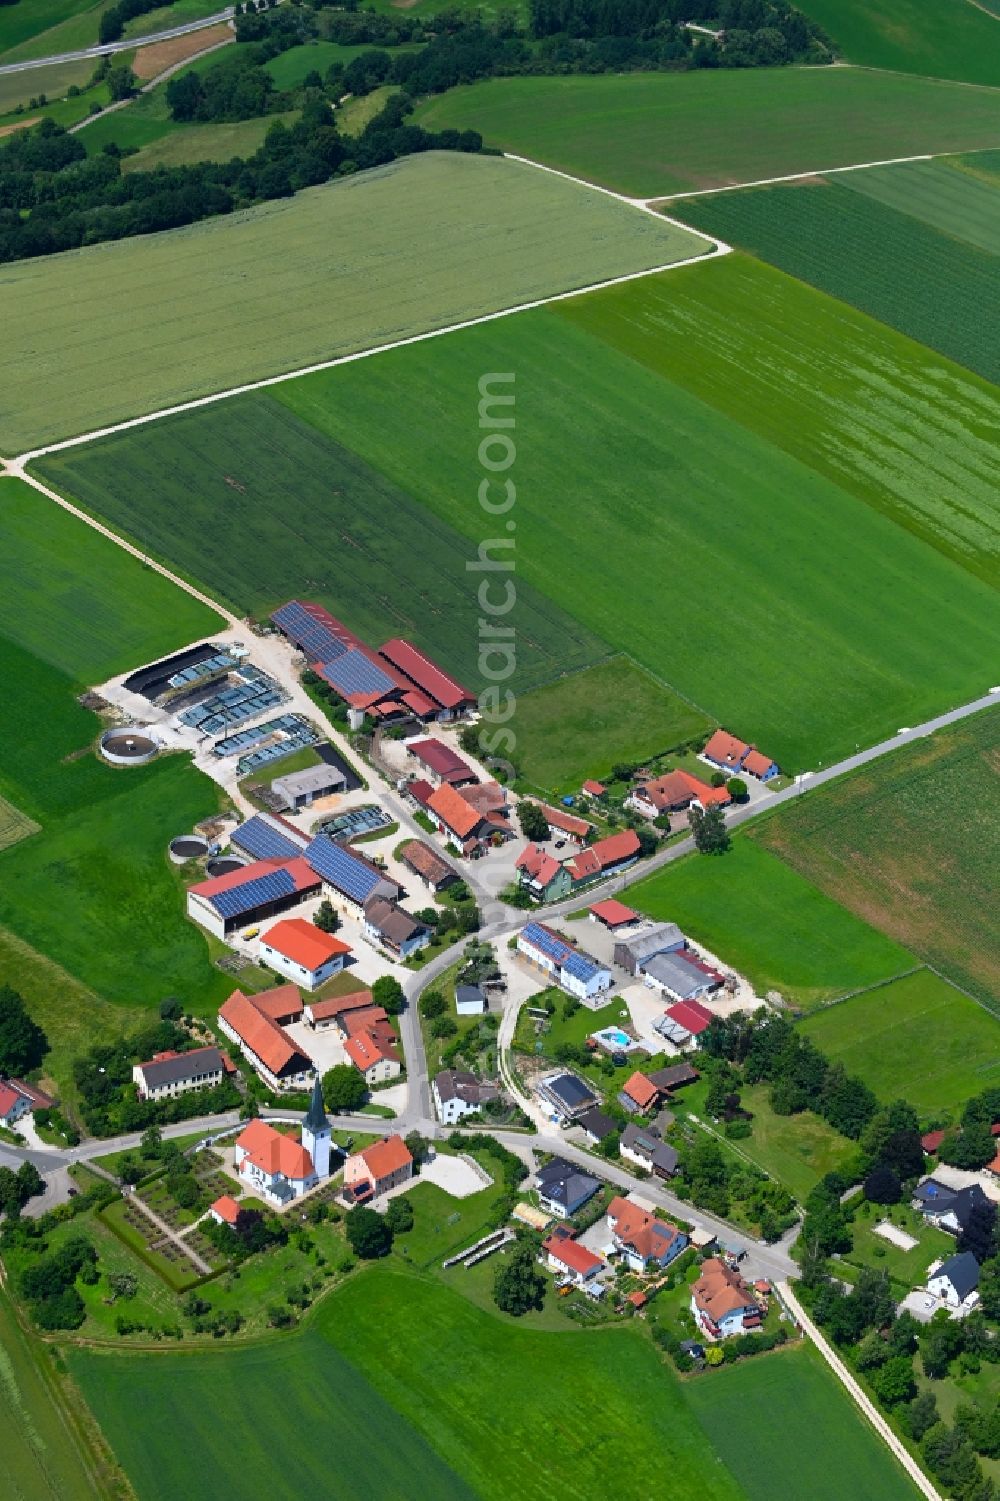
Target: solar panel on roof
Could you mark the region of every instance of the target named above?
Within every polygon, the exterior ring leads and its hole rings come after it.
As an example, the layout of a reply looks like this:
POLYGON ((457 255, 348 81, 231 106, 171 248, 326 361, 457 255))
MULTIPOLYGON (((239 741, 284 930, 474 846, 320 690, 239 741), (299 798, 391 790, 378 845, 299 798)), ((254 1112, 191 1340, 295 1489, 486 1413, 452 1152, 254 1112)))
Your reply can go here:
POLYGON ((599 966, 589 956, 573 951, 562 963, 562 968, 569 974, 586 983, 598 972, 599 966))
POLYGON ((537 923, 528 923, 523 930, 523 937, 537 949, 561 965, 574 951, 570 945, 537 923))
POLYGON ((273 613, 271 618, 282 630, 313 662, 333 660, 348 651, 346 645, 327 627, 317 620, 297 602, 291 602, 273 613))
POLYGON ((304 852, 304 857, 313 870, 325 881, 359 904, 366 900, 381 878, 362 861, 324 835, 318 835, 304 852))
POLYGON ((283 834, 276 830, 258 815, 253 817, 237 829, 231 836, 231 843, 257 859, 279 859, 292 858, 300 853, 299 846, 283 834))
POLYGON ((362 693, 381 693, 394 691, 395 685, 391 678, 359 649, 351 648, 334 661, 324 663, 321 669, 322 674, 341 694, 362 693))
POLYGON ((209 899, 216 911, 226 920, 239 917, 265 904, 293 895, 296 889, 294 880, 288 870, 270 872, 236 887, 218 893, 209 899))

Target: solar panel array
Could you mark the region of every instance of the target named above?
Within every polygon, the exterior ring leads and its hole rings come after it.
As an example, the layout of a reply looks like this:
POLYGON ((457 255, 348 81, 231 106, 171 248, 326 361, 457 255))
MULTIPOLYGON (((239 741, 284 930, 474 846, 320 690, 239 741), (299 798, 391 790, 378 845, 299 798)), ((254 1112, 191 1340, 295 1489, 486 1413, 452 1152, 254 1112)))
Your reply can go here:
POLYGON ((280 608, 272 614, 271 619, 303 652, 311 662, 329 662, 344 654, 349 649, 329 628, 317 620, 298 602, 292 602, 280 608))
POLYGON ((273 679, 251 666, 238 668, 237 677, 241 680, 232 683, 215 694, 179 714, 180 722, 206 735, 215 735, 285 701, 286 695, 273 679))
POLYGON ((252 772, 269 763, 280 759, 296 750, 316 743, 320 737, 307 721, 295 715, 285 715, 263 727, 268 735, 280 730, 283 738, 241 757, 238 763, 238 771, 242 775, 252 772))
POLYGON ((396 685, 392 678, 360 649, 354 648, 341 654, 336 660, 324 662, 320 673, 340 693, 345 697, 350 694, 389 693, 395 691, 396 685))
POLYGON ((566 973, 586 984, 599 971, 600 965, 588 955, 574 950, 563 962, 561 966, 566 973))
POLYGON ((227 921, 248 913, 263 905, 293 895, 296 889, 294 880, 287 870, 270 872, 231 889, 219 892, 209 899, 216 911, 227 921))
POLYGON ((531 922, 526 925, 522 932, 524 939, 540 952, 561 966, 574 951, 569 944, 537 923, 531 922))
POLYGON ((304 852, 305 860, 320 877, 359 905, 365 902, 381 878, 361 860, 326 836, 321 834, 314 839, 304 852))
POLYGON ((227 670, 235 666, 235 659, 227 654, 221 653, 186 669, 168 678, 169 687, 178 688, 189 686, 220 671, 227 670))
POLYGON ((259 815, 251 818, 233 832, 230 843, 256 859, 285 859, 295 857, 301 853, 300 847, 289 838, 274 828, 259 815))
MULTIPOLYGON (((289 737, 278 742, 276 754, 284 755, 297 748, 313 743, 318 737, 304 718, 294 714, 287 714, 221 739, 213 746, 213 753, 220 756, 229 756, 242 753, 279 732, 289 737)), ((275 759, 274 755, 268 754, 263 760, 275 759)), ((245 770, 241 761, 240 770, 245 770)))

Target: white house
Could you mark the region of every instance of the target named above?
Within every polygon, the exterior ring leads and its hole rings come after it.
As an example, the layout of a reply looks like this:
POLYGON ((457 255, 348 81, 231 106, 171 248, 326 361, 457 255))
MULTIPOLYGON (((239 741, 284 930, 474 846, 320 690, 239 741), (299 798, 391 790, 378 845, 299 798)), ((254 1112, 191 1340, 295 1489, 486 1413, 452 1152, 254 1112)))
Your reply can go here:
POLYGON ((456 986, 456 1013, 461 1016, 480 1015, 488 1009, 485 995, 481 987, 476 984, 464 984, 456 986))
POLYGON ((465 1116, 479 1112, 484 1104, 491 1103, 499 1098, 499 1090, 495 1084, 477 1079, 472 1073, 452 1070, 444 1070, 434 1077, 431 1088, 435 1111, 440 1121, 446 1125, 455 1125, 465 1116))
POLYGON ((223 1060, 219 1049, 213 1046, 196 1049, 186 1053, 170 1051, 159 1053, 153 1059, 133 1065, 132 1077, 141 1098, 153 1101, 171 1098, 194 1089, 213 1087, 221 1082, 224 1071, 223 1060))
POLYGON ((952 1308, 967 1312, 979 1302, 978 1286, 980 1270, 977 1260, 969 1251, 953 1255, 931 1271, 927 1283, 928 1291, 952 1308))
POLYGON ((323 932, 312 923, 302 918, 289 918, 278 922, 263 935, 259 942, 259 957, 272 968, 306 990, 316 990, 335 974, 342 970, 351 950, 349 945, 333 935, 323 932))
POLYGON ((586 1289, 598 1295, 604 1290, 594 1285, 594 1279, 608 1265, 602 1257, 590 1251, 573 1237, 572 1233, 564 1227, 559 1227, 542 1243, 542 1251, 546 1265, 556 1273, 560 1283, 586 1289))
POLYGON ((553 978, 562 988, 586 1004, 593 1006, 597 998, 609 991, 613 983, 611 972, 591 956, 575 948, 553 930, 538 922, 529 922, 517 936, 517 951, 553 978))

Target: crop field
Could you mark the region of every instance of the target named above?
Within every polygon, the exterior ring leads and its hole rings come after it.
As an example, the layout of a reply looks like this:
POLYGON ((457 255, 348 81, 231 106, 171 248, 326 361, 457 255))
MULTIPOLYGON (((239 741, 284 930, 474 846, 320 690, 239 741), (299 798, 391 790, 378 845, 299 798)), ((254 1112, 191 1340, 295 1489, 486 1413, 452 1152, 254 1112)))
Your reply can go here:
POLYGON ((911 970, 916 962, 904 949, 846 910, 741 834, 735 837, 730 853, 716 859, 694 855, 664 868, 630 888, 629 903, 657 920, 673 921, 727 964, 748 976, 760 995, 774 988, 795 1005, 808 1009, 822 1002, 911 970))
MULTIPOLYGON (((556 1501, 615 1492, 625 1501, 641 1501, 665 1472, 680 1494, 697 1494, 709 1501, 739 1501, 743 1494, 719 1463, 686 1405, 686 1392, 635 1329, 549 1332, 483 1312, 436 1280, 422 1280, 393 1263, 363 1271, 323 1301, 305 1330, 255 1347, 202 1354, 100 1355, 74 1350, 69 1363, 143 1501, 169 1493, 207 1501, 252 1472, 261 1492, 282 1501, 324 1491, 331 1458, 321 1445, 292 1443, 286 1412, 292 1410, 315 1431, 336 1427, 352 1436, 336 1453, 337 1495, 348 1501, 398 1501, 413 1494, 505 1501, 512 1495, 556 1501), (171 1423, 135 1424, 135 1410, 171 1412, 171 1423), (525 1462, 535 1452, 545 1452, 545 1465, 525 1462), (594 1432, 594 1413, 601 1413, 600 1441, 594 1432)), ((756 1443, 770 1452, 767 1432, 756 1443)))
POLYGON ((875 1433, 860 1416, 847 1393, 807 1341, 770 1356, 727 1367, 685 1384, 688 1400, 722 1460, 742 1486, 748 1501, 770 1501, 777 1496, 809 1497, 811 1501, 842 1501, 845 1496, 876 1498, 880 1501, 914 1501, 916 1490, 875 1433), (761 1414, 780 1414, 780 1422, 762 1421, 761 1414), (774 1440, 762 1446, 760 1439, 762 1429, 774 1440))
POLYGON ((875 7, 866 0, 804 0, 800 9, 823 27, 836 43, 839 55, 856 64, 992 86, 1000 85, 1000 42, 995 21, 986 12, 994 10, 995 0, 977 0, 975 5, 963 0, 937 0, 933 5, 921 0, 883 0, 875 7))
POLYGON ((40 832, 40 825, 29 818, 5 798, 0 797, 0 851, 8 848, 35 833, 40 832))
POLYGON ((1000 710, 991 710, 883 759, 871 768, 837 781, 767 818, 752 835, 835 899, 887 933, 994 1010, 1000 1009, 1000 938, 996 921, 995 882, 1000 856, 1000 818, 997 813, 1000 784, 1000 710))
POLYGON ((1000 1083, 1000 1023, 991 1013, 931 971, 926 969, 817 1012, 802 1025, 828 1058, 842 1062, 850 1073, 859 1075, 883 1100, 905 1098, 927 1117, 949 1112, 956 1119, 968 1098, 1000 1083))
POLYGON ((66 437, 210 392, 416 334, 615 275, 671 263, 707 250, 704 239, 548 174, 497 158, 431 152, 229 216, 160 234, 29 260, 7 268, 0 291, 0 320, 6 332, 0 358, 0 450, 12 451, 66 437))
POLYGON ((160 73, 209 49, 233 42, 233 32, 225 22, 201 30, 140 47, 136 51, 133 71, 138 79, 147 80, 158 77, 160 73))
POLYGON ((988 566, 995 519, 996 432, 969 433, 969 407, 1000 417, 1000 394, 919 347, 768 267, 733 255, 450 336, 430 347, 394 350, 351 367, 324 372, 275 388, 274 397, 354 452, 479 546, 481 517, 468 498, 469 411, 482 370, 517 372, 517 571, 564 609, 712 717, 767 750, 787 771, 812 766, 982 691, 984 667, 1000 646, 1000 597, 879 510, 961 539, 974 532, 973 560, 988 566), (949 500, 961 488, 965 513, 949 500))
POLYGON ((584 779, 606 777, 615 761, 639 762, 713 727, 707 717, 624 656, 566 676, 519 699, 511 723, 517 742, 514 758, 523 781, 551 793, 576 792, 584 779))
MULTIPOLYGON (((585 76, 494 79, 450 90, 422 105, 414 118, 428 129, 477 128, 486 142, 637 196, 649 197, 916 154, 1000 146, 1000 94, 927 80, 839 68, 790 68, 585 76)), ((996 37, 1000 48, 1000 27, 980 17, 996 37)))
MULTIPOLYGON (((403 632, 440 657, 444 666, 473 682, 478 676, 478 586, 466 563, 476 557, 476 545, 423 509, 411 496, 345 447, 328 438, 266 394, 255 394, 52 455, 43 466, 56 482, 136 538, 154 554, 168 558, 236 606, 261 617, 292 596, 317 598, 374 644, 403 632), (176 526, 179 508, 186 518, 183 529, 176 526)), ((601 640, 524 581, 519 588, 518 686, 527 688, 609 655, 601 640)), ((477 430, 471 427, 470 463, 476 465, 477 430)), ((479 394, 474 383, 469 398, 473 424, 479 394)), ((476 506, 476 479, 469 492, 476 506)))
MULTIPOLYGON (((288 127, 299 118, 299 111, 290 112, 232 123, 194 125, 170 128, 141 146, 136 156, 128 158, 123 169, 127 171, 151 171, 157 168, 182 166, 204 161, 228 161, 234 157, 250 157, 259 149, 273 124, 280 122, 288 127)), ((142 121, 139 128, 143 130, 148 122, 142 121)))
MULTIPOLYGON (((30 99, 44 93, 49 100, 61 99, 72 84, 82 89, 93 75, 95 64, 92 58, 8 74, 0 74, 0 116, 6 115, 20 105, 24 105, 26 110, 30 99)), ((36 111, 27 111, 33 115, 36 111)))
POLYGON ((994 294, 1000 264, 1000 181, 960 169, 957 158, 954 165, 939 161, 863 171, 788 185, 776 185, 680 203, 673 208, 685 222, 720 236, 915 339, 991 381, 1000 381, 1000 307, 994 294))

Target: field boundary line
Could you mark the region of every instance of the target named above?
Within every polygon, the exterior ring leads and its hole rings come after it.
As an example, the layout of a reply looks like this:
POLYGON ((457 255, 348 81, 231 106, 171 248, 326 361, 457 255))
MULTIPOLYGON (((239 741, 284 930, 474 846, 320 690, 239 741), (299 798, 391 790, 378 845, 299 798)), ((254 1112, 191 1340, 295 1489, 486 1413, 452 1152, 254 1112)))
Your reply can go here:
POLYGON ((846 1390, 863 1416, 883 1441, 928 1501, 943 1501, 943 1497, 889 1425, 804 1309, 787 1280, 779 1282, 779 1291, 799 1324, 846 1390))
POLYGON ((859 996, 870 993, 931 968, 926 962, 919 962, 909 969, 824 1001, 803 1014, 800 1020, 804 1020, 834 1006, 840 1005, 859 996))

